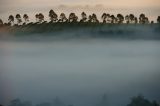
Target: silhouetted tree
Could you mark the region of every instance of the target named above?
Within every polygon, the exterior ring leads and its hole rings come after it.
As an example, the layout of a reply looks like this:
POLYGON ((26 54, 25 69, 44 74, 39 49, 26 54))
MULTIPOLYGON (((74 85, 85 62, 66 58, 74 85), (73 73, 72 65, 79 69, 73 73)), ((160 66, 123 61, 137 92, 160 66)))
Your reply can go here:
POLYGON ((25 21, 25 23, 28 23, 29 21, 29 16, 26 14, 24 14, 23 17, 25 21))
POLYGON ((96 14, 93 13, 92 16, 92 22, 97 23, 99 23, 99 19, 98 21, 96 14))
POLYGON ((82 20, 81 18, 80 22, 86 22, 87 20, 87 14, 84 12, 82 12, 81 14, 82 20))
POLYGON ((58 19, 58 15, 52 10, 50 10, 49 13, 49 15, 51 22, 56 22, 58 19))
POLYGON ((113 15, 110 16, 111 22, 112 24, 117 22, 115 21, 117 20, 115 16, 113 15))
POLYGON ((37 22, 39 22, 39 14, 37 14, 35 15, 36 21, 37 22))
POLYGON ((69 17, 68 21, 69 19, 69 22, 77 22, 78 21, 78 17, 74 14, 76 13, 70 13, 69 17))
POLYGON ((4 25, 3 24, 3 22, 0 18, 0 26, 4 25))
POLYGON ((131 99, 131 103, 126 106, 159 106, 159 104, 155 101, 151 102, 143 97, 144 96, 138 95, 140 96, 134 97, 131 99))
POLYGON ((69 20, 65 17, 67 16, 63 13, 60 14, 60 20, 59 18, 58 22, 67 22, 69 20))
POLYGON ((44 15, 41 13, 39 13, 39 21, 40 23, 44 22, 44 15))
POLYGON ((158 16, 157 21, 157 23, 160 23, 160 16, 158 16))
POLYGON ((21 25, 22 21, 21 16, 20 14, 17 14, 15 18, 17 19, 17 24, 20 25, 21 25))
POLYGON ((124 16, 121 14, 117 14, 117 22, 121 24, 121 22, 122 24, 124 20, 124 16))
POLYGON ((90 14, 88 17, 88 22, 92 22, 92 16, 90 14))
POLYGON ((145 14, 140 14, 139 19, 139 23, 141 24, 145 24, 145 14))
POLYGON ((125 19, 127 24, 129 24, 129 16, 127 15, 126 14, 125 19))
POLYGON ((14 23, 14 16, 12 15, 10 15, 8 19, 10 25, 13 25, 14 23))
POLYGON ((103 23, 106 23, 107 14, 105 13, 103 13, 101 17, 103 21, 103 23))

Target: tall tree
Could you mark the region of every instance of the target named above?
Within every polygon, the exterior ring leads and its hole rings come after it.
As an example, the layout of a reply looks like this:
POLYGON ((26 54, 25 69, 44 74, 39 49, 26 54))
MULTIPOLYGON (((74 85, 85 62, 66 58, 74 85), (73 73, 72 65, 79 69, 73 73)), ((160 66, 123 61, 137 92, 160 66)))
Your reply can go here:
POLYGON ((99 23, 99 19, 98 21, 96 14, 94 12, 92 15, 92 22, 97 23, 99 23))
POLYGON ((23 17, 25 21, 25 23, 28 23, 29 21, 29 16, 26 14, 24 14, 23 17))
POLYGON ((101 17, 101 18, 103 21, 103 23, 106 23, 107 14, 105 13, 103 13, 101 17))
POLYGON ((158 16, 157 19, 157 23, 160 23, 160 16, 158 16))
POLYGON ((49 15, 51 22, 56 22, 58 19, 58 15, 52 10, 50 10, 49 13, 49 15))
POLYGON ((124 19, 124 16, 121 14, 117 14, 117 21, 119 24, 123 23, 124 19))
POLYGON ((69 22, 77 22, 78 20, 78 16, 75 15, 75 13, 70 13, 69 18, 68 17, 69 22))
POLYGON ((16 15, 17 23, 19 25, 21 25, 22 22, 21 15, 19 14, 16 15))
POLYGON ((67 22, 69 20, 65 17, 67 16, 63 13, 61 13, 60 16, 59 22, 67 22))
POLYGON ((84 12, 82 12, 81 14, 82 20, 81 18, 80 22, 86 22, 87 20, 87 14, 84 12))
POLYGON ((14 23, 14 16, 12 15, 10 15, 8 19, 10 25, 13 25, 14 23))
POLYGON ((0 18, 0 25, 3 25, 3 22, 0 18))
POLYGON ((139 23, 141 24, 145 24, 145 14, 141 13, 143 14, 140 14, 139 19, 139 23))

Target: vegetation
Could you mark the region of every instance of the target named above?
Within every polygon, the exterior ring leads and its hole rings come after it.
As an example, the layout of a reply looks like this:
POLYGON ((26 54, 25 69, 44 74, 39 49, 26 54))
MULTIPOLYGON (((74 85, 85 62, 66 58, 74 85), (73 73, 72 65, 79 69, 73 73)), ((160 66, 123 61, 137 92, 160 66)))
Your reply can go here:
MULTIPOLYGON (((103 13, 101 17, 101 20, 98 20, 97 16, 94 12, 92 15, 86 16, 88 15, 84 12, 81 13, 81 18, 79 19, 77 15, 74 13, 70 13, 68 19, 65 14, 66 13, 61 13, 59 17, 58 16, 54 10, 50 10, 48 15, 50 20, 49 24, 50 23, 55 23, 59 22, 64 23, 78 23, 76 22, 83 23, 102 23, 119 24, 125 23, 130 24, 137 24, 137 23, 141 24, 145 24, 154 23, 153 21, 150 22, 148 18, 149 17, 146 17, 144 13, 140 14, 139 18, 138 18, 132 14, 131 14, 124 16, 121 14, 117 14, 117 16, 115 16, 111 14, 103 13)), ((36 21, 36 23, 30 22, 29 24, 29 16, 26 14, 23 15, 23 18, 24 20, 22 24, 22 19, 20 14, 18 14, 14 17, 13 15, 10 15, 8 19, 8 23, 3 23, 3 22, 0 18, 0 26, 20 26, 30 24, 37 24, 48 23, 44 19, 45 16, 41 13, 39 13, 35 15, 36 21), (16 19, 17 20, 16 25, 14 19, 16 19)), ((158 16, 157 21, 157 23, 160 23, 160 16, 158 16)))
MULTIPOLYGON (((17 99, 11 100, 8 106, 75 106, 72 104, 67 105, 58 97, 57 97, 51 102, 45 102, 39 103, 35 105, 31 104, 33 103, 29 101, 23 101, 19 99, 17 99)), ((160 106, 158 102, 154 100, 155 101, 151 101, 147 99, 140 95, 133 97, 128 105, 125 106, 160 106)), ((109 106, 108 101, 107 95, 105 93, 96 105, 97 106, 109 106)), ((0 104, 0 106, 4 106, 2 105, 0 104)))

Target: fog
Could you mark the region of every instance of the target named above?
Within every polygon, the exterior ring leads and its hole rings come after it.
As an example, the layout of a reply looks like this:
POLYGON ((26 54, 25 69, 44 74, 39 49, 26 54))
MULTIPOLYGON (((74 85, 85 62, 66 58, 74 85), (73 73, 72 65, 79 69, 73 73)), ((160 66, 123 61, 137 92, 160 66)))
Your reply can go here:
POLYGON ((11 100, 17 98, 24 100, 30 100, 35 104, 43 102, 52 102, 57 95, 64 103, 69 104, 74 104, 74 106, 95 106, 100 100, 102 95, 106 93, 109 106, 125 106, 129 101, 131 97, 139 94, 143 94, 146 97, 152 100, 154 99, 159 101, 160 95, 160 86, 159 84, 160 68, 159 64, 160 60, 160 42, 156 40, 126 40, 104 39, 74 39, 70 40, 54 40, 49 42, 43 41, 38 42, 30 41, 0 41, 0 95, 0 103, 7 104, 11 100))

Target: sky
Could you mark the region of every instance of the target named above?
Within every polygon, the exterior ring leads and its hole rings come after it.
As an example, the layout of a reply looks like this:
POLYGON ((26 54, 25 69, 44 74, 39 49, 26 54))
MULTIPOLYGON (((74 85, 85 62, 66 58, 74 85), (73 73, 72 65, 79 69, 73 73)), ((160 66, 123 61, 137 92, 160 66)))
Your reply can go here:
POLYGON ((0 18, 4 20, 5 19, 7 18, 10 13, 14 14, 18 13, 22 13, 27 12, 27 13, 32 12, 41 12, 47 11, 47 12, 51 9, 57 10, 61 10, 55 6, 58 6, 63 5, 72 7, 72 6, 76 7, 76 8, 69 10, 65 9, 64 10, 68 12, 78 12, 75 10, 79 10, 81 9, 77 6, 97 6, 91 9, 93 10, 93 11, 100 7, 102 8, 102 10, 98 10, 98 12, 108 11, 110 11, 105 9, 108 8, 116 9, 116 11, 113 11, 113 15, 115 13, 121 12, 122 14, 125 13, 131 13, 131 12, 136 14, 141 12, 145 13, 150 16, 150 18, 154 19, 154 21, 159 14, 160 8, 160 0, 0 0, 0 18), (126 11, 122 11, 122 9, 124 10, 126 11), (103 8, 102 6, 103 4, 103 8), (76 11, 73 11, 74 10, 76 11))
POLYGON ((11 6, 17 6, 17 7, 26 5, 31 6, 35 6, 33 5, 39 6, 56 5, 64 4, 75 5, 75 4, 78 5, 91 5, 102 4, 107 6, 116 7, 135 7, 133 8, 138 7, 149 7, 147 8, 154 7, 160 7, 160 0, 0 0, 0 3, 2 7, 11 6))

